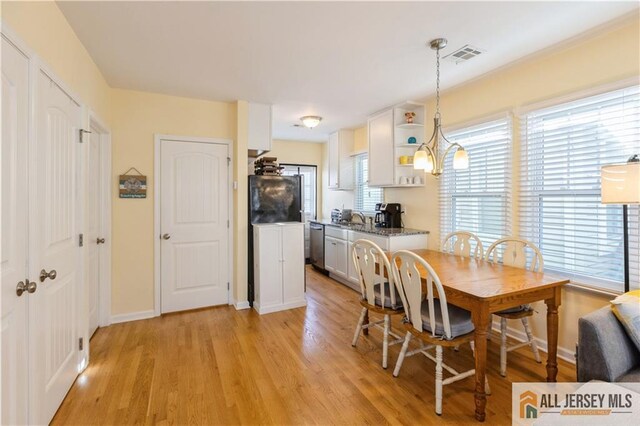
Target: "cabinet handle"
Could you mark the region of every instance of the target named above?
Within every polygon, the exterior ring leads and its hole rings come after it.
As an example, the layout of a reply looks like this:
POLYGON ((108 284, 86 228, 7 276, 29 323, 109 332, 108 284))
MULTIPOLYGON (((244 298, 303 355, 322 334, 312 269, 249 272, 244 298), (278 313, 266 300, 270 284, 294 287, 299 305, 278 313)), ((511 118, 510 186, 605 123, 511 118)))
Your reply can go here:
POLYGON ((17 284, 16 291, 17 296, 20 297, 24 292, 33 293, 37 290, 37 286, 36 282, 32 282, 27 279, 26 282, 21 281, 17 284))
POLYGON ((48 272, 44 269, 42 269, 39 276, 40 282, 44 282, 47 278, 53 280, 57 277, 57 273, 56 270, 52 270, 48 272))

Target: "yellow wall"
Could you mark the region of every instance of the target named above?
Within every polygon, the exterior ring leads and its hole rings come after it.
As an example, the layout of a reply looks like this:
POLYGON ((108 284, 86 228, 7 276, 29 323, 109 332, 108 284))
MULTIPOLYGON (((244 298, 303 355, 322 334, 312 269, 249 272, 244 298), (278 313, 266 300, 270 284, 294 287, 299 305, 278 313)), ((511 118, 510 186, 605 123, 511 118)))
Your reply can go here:
POLYGON ((322 219, 323 191, 322 179, 323 163, 323 148, 324 144, 320 143, 299 141, 283 140, 273 140, 272 149, 267 155, 277 157, 279 163, 285 163, 311 165, 317 166, 317 195, 318 219, 322 219))
POLYGON ((100 71, 70 26, 55 2, 7 2, 3 1, 0 6, 2 13, 2 19, 35 53, 39 55, 76 95, 80 97, 81 101, 92 109, 105 122, 109 125, 111 119, 109 97, 110 89, 100 71))
POLYGON ((232 103, 215 102, 133 91, 112 89, 112 107, 113 111, 112 138, 113 201, 112 210, 112 315, 150 310, 154 308, 154 225, 153 221, 154 215, 154 134, 170 134, 184 136, 224 138, 234 140, 236 135, 236 106, 232 103), (148 190, 147 199, 118 199, 117 176, 130 168, 134 167, 147 176, 148 190))
POLYGON ((368 146, 367 131, 367 127, 365 126, 354 130, 354 147, 353 149, 354 153, 362 153, 367 152, 368 146))
MULTIPOLYGON (((637 16, 609 28, 539 54, 442 93, 441 110, 444 126, 453 126, 507 111, 515 112, 517 108, 534 103, 567 95, 599 86, 640 76, 640 28, 637 16)), ((425 188, 408 188, 385 189, 385 202, 401 202, 406 209, 405 226, 430 230, 429 248, 438 249, 440 244, 438 198, 438 180, 428 174, 425 188)), ((560 310, 560 329, 559 345, 572 354, 577 338, 577 318, 608 304, 612 296, 574 288, 566 288, 563 294, 564 300, 560 310)), ((517 122, 514 122, 513 181, 513 233, 517 236, 519 138, 517 122)), ((537 303, 533 324, 534 333, 539 337, 545 338, 546 320, 546 306, 537 303)), ((434 111, 435 105, 433 98, 427 101, 428 115, 434 111)), ((429 137, 433 129, 428 127, 425 131, 425 137, 429 137)), ((446 80, 446 70, 442 75, 446 80)), ((358 131, 366 132, 364 127, 358 131)))
MULTIPOLYGON (((112 174, 114 193, 112 212, 112 315, 144 311, 153 309, 153 177, 154 133, 174 134, 188 136, 217 137, 236 140, 236 133, 248 124, 236 118, 239 105, 219 102, 212 102, 110 88, 99 70, 55 3, 56 2, 1 2, 2 21, 36 53, 80 99, 83 104, 94 111, 109 126, 112 133, 112 174), (149 187, 148 198, 141 200, 120 200, 117 196, 117 176, 133 165, 147 176, 149 187)), ((246 137, 234 146, 234 179, 239 181, 238 192, 234 192, 234 209, 246 219, 246 202, 236 202, 246 200, 246 178, 237 179, 238 173, 246 177, 246 137)), ((234 228, 234 247, 236 259, 246 258, 246 220, 237 219, 233 227, 240 227, 240 234, 234 228)), ((246 264, 237 259, 234 268, 235 282, 242 282, 234 291, 234 300, 246 300, 246 264)))

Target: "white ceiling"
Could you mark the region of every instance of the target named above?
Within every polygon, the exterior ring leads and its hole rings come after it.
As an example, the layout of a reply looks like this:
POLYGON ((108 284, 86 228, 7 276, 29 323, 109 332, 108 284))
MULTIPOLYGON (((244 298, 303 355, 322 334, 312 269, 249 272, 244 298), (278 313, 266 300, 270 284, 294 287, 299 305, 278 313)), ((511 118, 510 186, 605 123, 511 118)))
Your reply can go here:
POLYGON ((442 87, 446 89, 638 9, 638 2, 583 2, 305 2, 291 3, 261 2, 58 2, 59 6, 112 87, 223 101, 247 100, 274 104, 274 139, 325 140, 329 133, 340 128, 351 128, 365 123, 368 115, 387 106, 406 100, 425 98, 435 91, 435 54, 424 43, 439 36, 448 38, 450 44, 442 52, 443 56, 469 43, 487 52, 463 64, 441 63, 442 87), (300 117, 308 114, 324 116, 322 123, 313 130, 293 127, 300 117))

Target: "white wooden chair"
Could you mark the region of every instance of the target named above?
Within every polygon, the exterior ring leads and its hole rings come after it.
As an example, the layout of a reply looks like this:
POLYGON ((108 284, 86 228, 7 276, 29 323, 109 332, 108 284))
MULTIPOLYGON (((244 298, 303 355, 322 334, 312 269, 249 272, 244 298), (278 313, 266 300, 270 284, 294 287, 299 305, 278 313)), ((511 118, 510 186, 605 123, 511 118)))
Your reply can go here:
MULTIPOLYGON (((530 346, 536 361, 540 364, 541 360, 538 348, 529 326, 528 317, 532 316, 534 311, 529 305, 522 305, 517 307, 494 313, 501 318, 500 328, 501 329, 500 366, 500 374, 506 377, 507 359, 507 352, 517 349, 524 346, 530 346), (527 338, 526 342, 521 343, 510 346, 507 345, 507 319, 518 319, 522 322, 527 338)), ((527 269, 536 272, 542 272, 544 267, 543 261, 543 257, 539 249, 534 244, 529 241, 512 237, 496 240, 488 249, 486 255, 486 260, 495 263, 500 262, 505 265, 527 269), (499 252, 498 248, 503 246, 502 255, 501 260, 499 257, 499 252)))
POLYGON ((442 252, 451 253, 459 256, 470 257, 480 259, 484 259, 484 252, 482 243, 476 235, 467 231, 455 231, 448 234, 445 238, 442 247, 442 252), (471 255, 472 241, 475 243, 475 247, 473 251, 473 256, 471 255))
MULTIPOLYGON (((405 313, 405 325, 407 332, 393 375, 398 376, 405 358, 420 353, 436 363, 435 384, 436 401, 435 410, 438 415, 442 415, 442 402, 443 386, 476 374, 474 369, 460 373, 443 362, 443 347, 452 347, 468 342, 474 351, 474 328, 470 312, 453 305, 448 305, 445 293, 439 278, 433 269, 426 261, 410 251, 402 250, 394 253, 391 261, 395 281, 398 286, 405 313), (408 352, 409 344, 413 335, 421 341, 421 348, 408 352), (453 375, 443 380, 443 369, 453 375), (435 358, 427 351, 435 346, 435 358), (426 278, 426 286, 422 286, 422 277, 426 278), (434 286, 437 292, 437 299, 434 293, 434 286)), ((485 381, 486 392, 491 393, 487 381, 485 381)))
POLYGON ((382 365, 386 370, 388 362, 388 347, 395 344, 402 343, 403 339, 391 331, 391 315, 403 315, 402 303, 397 292, 389 262, 383 250, 372 241, 361 239, 354 242, 352 252, 352 259, 359 277, 362 296, 360 303, 362 307, 361 313, 352 342, 352 346, 356 346, 360 334, 367 334, 370 327, 382 328, 383 332, 383 356, 382 365), (369 323, 369 311, 383 315, 383 320, 369 323), (390 335, 397 339, 391 342, 389 340, 390 335), (384 324, 383 328, 380 324, 384 324))

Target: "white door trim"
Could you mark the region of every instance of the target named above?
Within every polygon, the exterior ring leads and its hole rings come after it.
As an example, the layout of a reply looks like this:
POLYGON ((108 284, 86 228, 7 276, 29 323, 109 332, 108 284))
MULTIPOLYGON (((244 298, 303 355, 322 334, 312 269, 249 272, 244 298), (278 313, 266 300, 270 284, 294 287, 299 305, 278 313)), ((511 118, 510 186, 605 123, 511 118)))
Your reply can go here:
MULTIPOLYGON (((161 209, 160 199, 161 165, 160 148, 162 140, 217 144, 222 144, 227 146, 228 158, 228 183, 229 189, 228 194, 228 201, 229 225, 228 230, 229 254, 229 271, 230 277, 234 277, 233 272, 234 259, 233 244, 233 236, 232 231, 234 226, 233 215, 233 179, 232 171, 233 157, 232 147, 233 141, 229 139, 181 136, 164 134, 154 134, 154 182, 153 186, 154 206, 154 312, 155 316, 161 316, 161 264, 160 247, 161 219, 160 215, 161 209)), ((229 282, 228 297, 228 304, 232 306, 233 302, 232 296, 235 286, 234 279, 230 278, 229 282)))
POLYGON ((100 150, 101 160, 100 181, 102 190, 101 211, 102 211, 100 228, 101 226, 102 236, 106 240, 100 253, 99 307, 98 323, 100 327, 110 326, 111 322, 111 254, 112 247, 111 240, 111 216, 112 194, 111 169, 111 132, 109 128, 93 110, 89 110, 87 130, 94 128, 100 130, 100 150))

